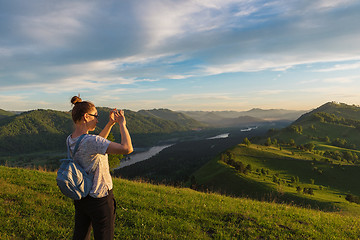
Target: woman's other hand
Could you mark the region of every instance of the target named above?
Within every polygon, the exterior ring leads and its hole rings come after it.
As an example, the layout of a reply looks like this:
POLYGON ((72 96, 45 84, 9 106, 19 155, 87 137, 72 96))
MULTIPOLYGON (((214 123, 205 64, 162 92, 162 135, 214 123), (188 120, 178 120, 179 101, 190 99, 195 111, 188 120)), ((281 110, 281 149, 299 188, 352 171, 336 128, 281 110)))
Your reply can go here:
POLYGON ((120 111, 116 111, 115 116, 116 122, 120 123, 118 124, 120 125, 124 125, 125 127, 126 123, 126 120, 124 115, 124 111, 122 110, 118 110, 120 111))
POLYGON ((113 125, 114 124, 117 122, 116 119, 116 114, 117 110, 116 109, 112 109, 114 110, 110 111, 109 116, 109 123, 113 125))

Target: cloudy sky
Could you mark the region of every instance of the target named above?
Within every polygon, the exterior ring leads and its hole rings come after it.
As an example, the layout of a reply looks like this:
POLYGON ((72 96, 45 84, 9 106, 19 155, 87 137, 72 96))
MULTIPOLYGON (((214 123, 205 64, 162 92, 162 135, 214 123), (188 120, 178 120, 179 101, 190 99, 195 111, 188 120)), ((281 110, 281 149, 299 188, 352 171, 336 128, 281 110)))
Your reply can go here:
POLYGON ((98 106, 115 107, 134 110, 158 108, 168 108, 174 110, 248 110, 255 107, 266 109, 277 108, 306 110, 317 107, 329 101, 360 105, 360 1, 356 0, 190 0, 105 0, 101 1, 33 0, 0 0, 0 108, 7 110, 26 110, 42 108, 61 110, 71 110, 70 98, 80 93, 83 100, 90 100, 98 106))

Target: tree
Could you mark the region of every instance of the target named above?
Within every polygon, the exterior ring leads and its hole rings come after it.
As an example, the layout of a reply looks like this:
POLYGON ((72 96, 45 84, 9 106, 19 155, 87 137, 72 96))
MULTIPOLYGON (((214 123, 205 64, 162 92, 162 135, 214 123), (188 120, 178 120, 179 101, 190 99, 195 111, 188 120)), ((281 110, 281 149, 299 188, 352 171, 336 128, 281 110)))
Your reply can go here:
POLYGON ((272 142, 270 137, 268 137, 265 143, 265 146, 270 146, 272 142))
POLYGON ((352 202, 359 204, 360 204, 360 198, 351 194, 347 194, 347 196, 345 198, 347 201, 352 202))
POLYGON ((352 152, 348 151, 346 151, 344 152, 343 153, 344 160, 345 159, 349 161, 353 161, 354 159, 352 152))
POLYGON ((313 143, 308 143, 304 145, 304 149, 310 151, 310 152, 314 150, 315 146, 313 143))
POLYGON ((244 137, 243 144, 245 144, 246 146, 250 146, 251 144, 251 143, 247 137, 245 139, 244 137))
POLYGON ((248 164, 246 167, 247 170, 251 172, 252 171, 252 167, 251 164, 248 164))
POLYGON ((291 176, 291 182, 294 183, 298 183, 299 181, 299 177, 297 176, 291 176))
POLYGON ((295 142, 294 139, 290 139, 289 143, 291 146, 295 146, 295 142))
POLYGON ((303 191, 304 194, 314 195, 314 193, 312 188, 304 188, 303 191))
POLYGON ((243 173, 245 169, 245 165, 240 161, 234 161, 232 166, 238 171, 242 173, 243 173))
POLYGON ((287 128, 291 130, 290 131, 294 132, 295 133, 302 134, 303 130, 302 126, 298 125, 292 125, 289 127, 287 128))

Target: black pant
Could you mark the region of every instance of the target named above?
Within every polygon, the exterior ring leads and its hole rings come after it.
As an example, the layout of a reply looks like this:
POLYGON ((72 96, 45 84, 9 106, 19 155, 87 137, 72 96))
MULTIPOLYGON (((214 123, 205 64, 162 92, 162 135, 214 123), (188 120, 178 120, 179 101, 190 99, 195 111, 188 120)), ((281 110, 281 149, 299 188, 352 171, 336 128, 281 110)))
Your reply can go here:
POLYGON ((91 225, 94 231, 94 238, 97 240, 104 240, 113 239, 114 237, 115 218, 116 204, 112 190, 110 190, 108 196, 101 198, 95 198, 88 196, 80 200, 74 200, 75 210, 75 228, 73 238, 75 240, 79 240, 90 239, 91 229, 91 225))

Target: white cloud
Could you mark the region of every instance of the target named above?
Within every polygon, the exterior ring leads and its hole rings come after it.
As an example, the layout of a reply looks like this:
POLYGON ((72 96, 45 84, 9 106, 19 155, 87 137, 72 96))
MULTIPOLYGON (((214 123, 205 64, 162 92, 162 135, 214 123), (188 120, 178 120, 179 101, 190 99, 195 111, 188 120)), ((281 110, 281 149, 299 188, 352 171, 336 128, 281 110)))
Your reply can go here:
POLYGON ((163 78, 168 79, 178 79, 176 80, 181 79, 185 79, 195 76, 193 75, 168 75, 163 78))
MULTIPOLYGON (((359 46, 360 33, 356 24, 359 19, 359 2, 354 0, 287 1, 283 0, 268 1, 260 0, 192 0, 116 1, 112 0, 103 2, 83 1, 62 1, 50 4, 43 0, 32 2, 20 2, 3 3, 0 12, 3 20, 0 24, 0 31, 2 38, 0 45, 0 94, 18 90, 34 90, 45 93, 84 91, 92 92, 114 89, 114 94, 130 92, 142 94, 142 98, 150 98, 154 95, 145 93, 169 91, 168 96, 176 93, 174 98, 182 101, 215 99, 223 103, 232 99, 227 93, 233 90, 224 84, 217 94, 206 85, 208 75, 227 73, 240 73, 238 79, 243 79, 241 73, 254 76, 261 71, 274 71, 283 72, 293 67, 292 73, 297 72, 308 76, 304 79, 298 80, 294 85, 311 83, 334 85, 346 83, 356 89, 355 83, 359 81, 357 77, 347 78, 347 71, 360 70, 360 44, 359 46), (181 83, 194 91, 194 83, 189 80, 202 79, 196 83, 203 94, 188 94, 188 88, 174 89, 175 83, 181 83), (304 70, 306 64, 318 64, 330 63, 335 66, 311 72, 311 68, 304 70), (329 73, 336 71, 336 78, 330 78, 329 73), (151 87, 151 82, 162 81, 156 84, 151 87)), ((258 94, 286 94, 267 89, 275 88, 262 79, 263 85, 259 87, 258 94)), ((285 82, 285 77, 278 76, 277 83, 285 82)), ((276 74, 272 74, 268 82, 272 82, 276 74)), ((291 80, 287 84, 291 84, 297 80, 291 80)))
POLYGON ((356 3, 356 0, 317 0, 319 1, 314 1, 314 4, 317 9, 325 9, 334 8, 339 6, 343 7, 353 3, 356 3))
POLYGON ((346 64, 338 64, 334 66, 329 68, 325 68, 316 70, 313 71, 315 72, 325 72, 338 71, 351 70, 356 69, 360 69, 360 62, 354 62, 356 63, 346 64))
POLYGON ((285 71, 293 66, 287 64, 301 64, 298 62, 289 62, 289 60, 277 59, 272 60, 274 61, 258 58, 260 59, 248 59, 228 64, 220 64, 209 66, 204 66, 202 71, 206 74, 213 75, 225 73, 248 72, 254 72, 266 70, 279 71, 285 71))
POLYGON ((37 43, 47 46, 58 47, 69 43, 74 36, 80 36, 84 30, 81 18, 87 16, 91 11, 92 5, 88 2, 84 3, 78 2, 70 2, 60 2, 54 3, 54 8, 39 8, 40 10, 35 11, 31 14, 28 14, 24 16, 19 16, 18 23, 19 31, 26 37, 33 40, 37 43))
POLYGON ((356 80, 360 80, 360 77, 358 76, 351 76, 349 77, 341 77, 331 78, 327 78, 322 81, 325 83, 335 83, 339 84, 352 83, 356 80))

